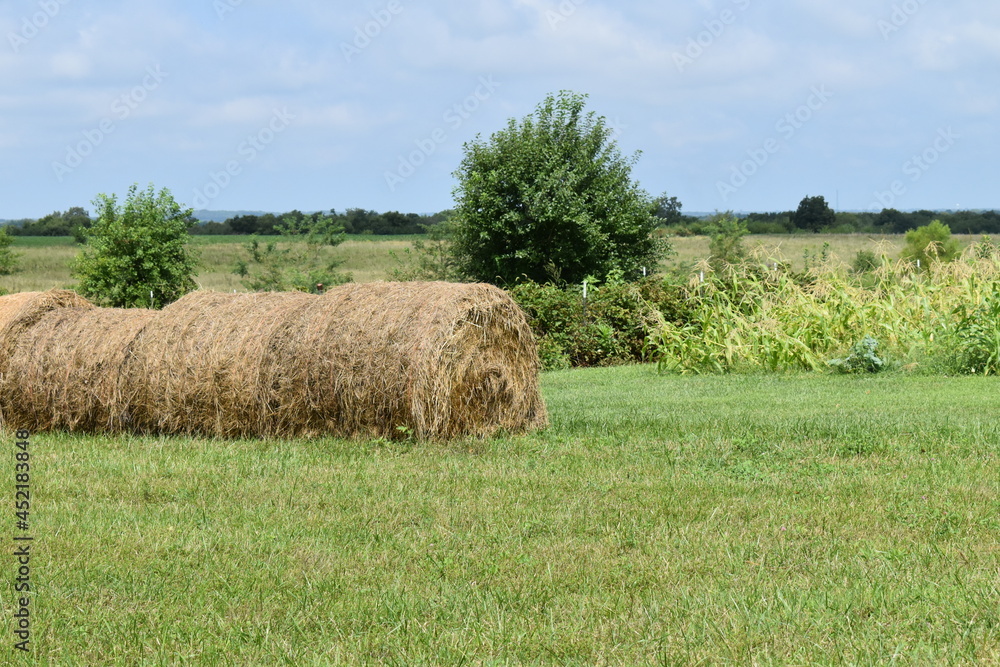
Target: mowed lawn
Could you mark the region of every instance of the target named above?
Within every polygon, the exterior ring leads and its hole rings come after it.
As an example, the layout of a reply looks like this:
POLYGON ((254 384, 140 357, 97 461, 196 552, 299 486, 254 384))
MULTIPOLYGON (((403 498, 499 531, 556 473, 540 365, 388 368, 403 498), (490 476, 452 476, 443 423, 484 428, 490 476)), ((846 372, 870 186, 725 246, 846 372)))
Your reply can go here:
MULTIPOLYGON (((542 377, 553 426, 533 436, 435 443, 324 440, 244 441, 37 434, 33 437, 33 645, 30 659, 13 655, 11 634, 1 650, 9 664, 289 664, 820 664, 1000 664, 1000 398, 995 379, 904 375, 853 377, 815 374, 661 377, 649 366, 553 372, 542 377)), ((3 587, 4 624, 11 625, 11 588, 3 587)))

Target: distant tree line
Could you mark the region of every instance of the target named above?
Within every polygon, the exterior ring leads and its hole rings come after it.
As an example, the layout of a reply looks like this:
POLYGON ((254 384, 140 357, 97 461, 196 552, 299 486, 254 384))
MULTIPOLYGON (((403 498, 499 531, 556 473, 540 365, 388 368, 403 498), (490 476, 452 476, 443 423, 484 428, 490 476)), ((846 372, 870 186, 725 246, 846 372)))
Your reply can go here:
MULTIPOLYGON (((954 234, 1000 234, 1000 211, 938 211, 922 210, 906 213, 895 209, 885 209, 879 212, 834 212, 822 197, 806 197, 795 211, 752 213, 734 216, 741 220, 750 234, 838 233, 899 234, 925 226, 936 220, 948 226, 954 234)), ((716 216, 700 219, 683 216, 665 224, 668 230, 679 235, 712 235, 716 216)))
MULTIPOLYGON (((841 233, 901 234, 939 220, 957 234, 1000 234, 1000 211, 963 211, 947 212, 923 210, 908 213, 889 208, 878 212, 834 212, 822 197, 805 197, 796 211, 752 213, 733 216, 741 220, 750 234, 841 233)), ((384 213, 357 208, 342 211, 306 213, 296 210, 285 213, 247 214, 232 217, 222 222, 202 222, 190 216, 190 233, 197 235, 279 235, 282 227, 302 228, 304 224, 327 218, 342 226, 347 234, 398 235, 423 234, 426 228, 447 220, 454 214, 451 210, 428 215, 392 211, 384 213)), ((92 226, 91 217, 83 207, 73 207, 63 212, 56 211, 38 219, 25 219, 2 222, 3 226, 11 236, 72 236, 82 242, 85 230, 92 226)), ((661 196, 654 202, 661 227, 676 235, 713 235, 717 216, 702 218, 681 213, 681 204, 676 197, 661 196)))
POLYGON ((322 218, 329 218, 334 225, 341 225, 347 234, 396 235, 422 234, 425 228, 447 219, 449 211, 428 215, 391 211, 384 213, 357 208, 350 208, 341 213, 333 209, 328 212, 303 213, 297 210, 279 214, 247 214, 235 216, 223 222, 199 222, 191 227, 190 233, 201 235, 280 235, 283 228, 303 228, 311 226, 322 218))
POLYGON ((82 239, 82 229, 89 228, 92 223, 90 216, 83 207, 74 207, 64 212, 56 211, 39 219, 29 219, 9 221, 4 224, 8 233, 12 236, 74 236, 82 239))

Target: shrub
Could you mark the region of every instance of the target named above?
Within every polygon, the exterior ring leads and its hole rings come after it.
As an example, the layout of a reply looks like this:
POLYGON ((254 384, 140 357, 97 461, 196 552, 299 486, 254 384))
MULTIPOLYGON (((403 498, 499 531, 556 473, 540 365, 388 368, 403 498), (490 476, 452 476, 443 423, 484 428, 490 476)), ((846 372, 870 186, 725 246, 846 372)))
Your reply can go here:
POLYGON ((950 228, 937 219, 927 225, 905 232, 906 246, 902 252, 901 256, 904 260, 919 262, 922 269, 928 269, 932 261, 948 262, 953 260, 961 253, 958 241, 952 238, 950 228))
POLYGON ((537 340, 543 365, 547 370, 570 367, 611 365, 637 362, 644 359, 647 337, 664 322, 661 306, 672 307, 662 280, 648 279, 637 283, 612 283, 588 288, 588 299, 584 302, 581 286, 564 287, 525 281, 510 290, 511 295, 526 313, 537 340))
POLYGON ((116 197, 99 194, 94 202, 98 219, 85 233, 86 243, 72 267, 73 274, 80 277, 78 292, 102 306, 161 308, 196 288, 194 279, 196 259, 187 245, 192 209, 182 209, 166 188, 156 194, 151 183, 146 190, 139 192, 136 185, 130 186, 125 203, 119 207, 116 197))
POLYGON ((710 254, 709 261, 712 266, 718 270, 728 265, 741 263, 747 258, 747 251, 743 243, 743 239, 749 232, 745 224, 737 218, 727 214, 720 217, 713 222, 710 233, 710 254))
POLYGON ((857 274, 871 273, 881 265, 881 260, 875 252, 866 249, 862 249, 857 252, 852 263, 852 271, 857 274))

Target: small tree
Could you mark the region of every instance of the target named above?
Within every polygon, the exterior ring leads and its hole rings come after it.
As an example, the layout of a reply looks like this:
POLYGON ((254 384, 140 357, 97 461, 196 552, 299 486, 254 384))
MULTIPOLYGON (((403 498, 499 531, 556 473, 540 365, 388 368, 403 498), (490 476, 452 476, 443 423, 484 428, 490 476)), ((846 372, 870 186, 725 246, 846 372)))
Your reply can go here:
POLYGON ((557 96, 549 95, 531 115, 519 121, 511 119, 506 128, 492 135, 488 142, 478 138, 465 145, 465 155, 457 172, 455 245, 456 257, 464 273, 475 280, 508 285, 525 278, 539 282, 558 278, 576 283, 590 276, 603 280, 609 273, 619 272, 627 278, 641 277, 643 266, 654 269, 669 247, 651 234, 661 221, 656 215, 657 203, 629 177, 638 153, 629 160, 621 156, 605 118, 584 111, 586 96, 564 91, 557 96))
POLYGON ((744 222, 730 214, 715 216, 709 227, 710 241, 710 254, 709 261, 716 270, 729 265, 739 264, 746 259, 747 252, 742 240, 749 232, 744 222))
POLYGON ((817 232, 824 228, 831 227, 836 223, 836 215, 827 203, 823 195, 813 197, 805 197, 800 203, 792 218, 793 226, 800 229, 817 232))
POLYGON ((15 253, 10 247, 14 241, 14 238, 8 234, 6 227, 0 227, 0 275, 8 275, 17 271, 17 261, 20 257, 20 253, 15 253))
POLYGON ((77 291, 103 306, 161 308, 196 288, 194 279, 196 260, 191 250, 186 247, 192 210, 181 208, 166 188, 156 194, 151 183, 145 191, 139 191, 136 184, 130 187, 125 203, 120 206, 115 195, 100 194, 93 201, 98 219, 85 234, 86 244, 73 264, 72 272, 81 279, 77 291))
POLYGON ((937 219, 926 225, 906 232, 906 246, 900 255, 903 259, 915 262, 919 260, 921 267, 926 268, 933 260, 947 262, 953 260, 959 255, 960 249, 958 241, 952 238, 950 228, 937 219))
POLYGON ((247 255, 237 261, 234 273, 242 277, 241 283, 250 291, 279 291, 294 290, 319 294, 329 287, 352 281, 350 274, 339 272, 337 268, 342 262, 328 256, 327 251, 345 241, 344 228, 329 217, 321 216, 315 219, 302 216, 290 216, 276 226, 282 237, 282 245, 276 239, 263 243, 255 236, 243 245, 247 255))
POLYGON ((414 280, 426 280, 456 282, 461 280, 462 276, 455 258, 452 239, 454 223, 449 217, 434 225, 420 225, 424 232, 422 237, 413 241, 411 248, 405 248, 402 258, 393 252, 389 253, 402 265, 392 270, 392 275, 395 280, 409 281, 414 280))

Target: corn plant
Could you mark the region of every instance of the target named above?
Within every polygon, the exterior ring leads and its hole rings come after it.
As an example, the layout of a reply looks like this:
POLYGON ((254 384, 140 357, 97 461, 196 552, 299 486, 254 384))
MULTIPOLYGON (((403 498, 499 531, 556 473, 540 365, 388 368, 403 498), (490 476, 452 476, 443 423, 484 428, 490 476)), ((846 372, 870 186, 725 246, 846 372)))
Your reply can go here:
POLYGON ((886 355, 902 360, 948 355, 963 360, 967 370, 997 373, 1000 366, 1000 258, 979 248, 969 251, 956 262, 932 262, 918 271, 913 261, 885 262, 871 273, 859 277, 828 259, 803 274, 766 268, 774 263, 750 263, 714 271, 707 262, 697 266, 688 287, 693 302, 689 318, 684 323, 667 322, 646 343, 661 370, 678 370, 682 372, 722 372, 741 368, 772 370, 825 368, 830 357, 849 351, 853 343, 867 336, 881 342, 886 355), (955 353, 949 346, 977 350, 969 356, 955 353))

